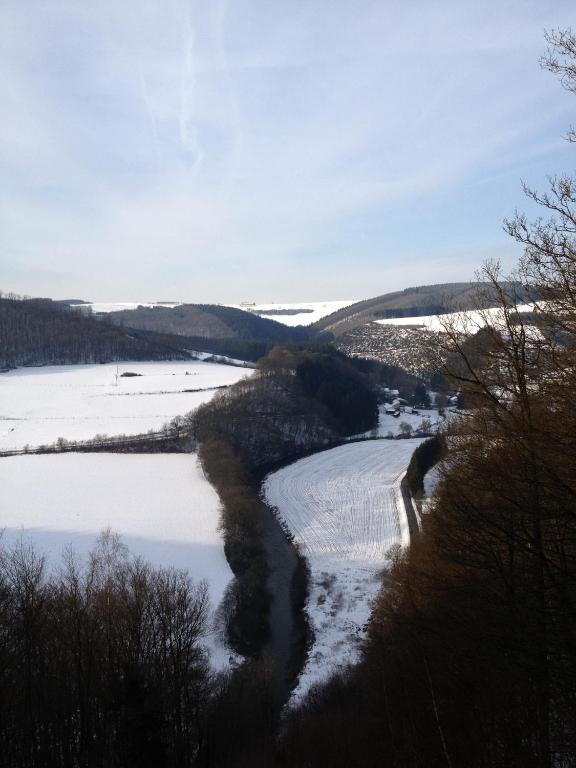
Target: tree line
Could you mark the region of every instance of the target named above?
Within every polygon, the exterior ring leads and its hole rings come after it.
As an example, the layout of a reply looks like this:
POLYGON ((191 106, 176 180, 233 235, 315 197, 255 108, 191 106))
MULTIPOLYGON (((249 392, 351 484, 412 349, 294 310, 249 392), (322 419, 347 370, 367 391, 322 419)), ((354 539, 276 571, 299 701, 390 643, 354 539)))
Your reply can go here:
POLYGON ((44 557, 24 542, 0 553, 0 750, 2 766, 65 768, 69 766, 188 766, 197 758, 204 718, 212 686, 206 656, 200 641, 208 629, 209 605, 206 584, 194 584, 185 573, 171 569, 155 569, 139 559, 132 559, 116 537, 105 534, 85 565, 80 563, 69 552, 59 570, 48 571, 44 557))
POLYGON ((424 490, 424 478, 428 471, 440 461, 445 449, 444 439, 437 435, 428 439, 417 447, 412 456, 406 472, 406 479, 409 489, 413 496, 420 496, 424 490))

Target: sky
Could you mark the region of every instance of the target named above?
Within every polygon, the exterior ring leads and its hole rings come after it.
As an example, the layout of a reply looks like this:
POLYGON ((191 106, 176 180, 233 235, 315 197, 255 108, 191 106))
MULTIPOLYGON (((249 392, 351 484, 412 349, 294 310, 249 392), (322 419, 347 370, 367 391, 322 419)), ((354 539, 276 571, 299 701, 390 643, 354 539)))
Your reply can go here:
POLYGON ((545 50, 544 29, 570 26, 576 16, 573 0, 119 0, 3 0, 0 6, 0 289, 29 295, 108 301, 266 302, 359 299, 410 286, 471 279, 484 260, 498 258, 511 270, 521 251, 502 230, 502 220, 516 209, 531 211, 521 192, 521 180, 542 189, 548 175, 571 170, 575 148, 562 139, 572 121, 576 102, 538 62, 545 50))

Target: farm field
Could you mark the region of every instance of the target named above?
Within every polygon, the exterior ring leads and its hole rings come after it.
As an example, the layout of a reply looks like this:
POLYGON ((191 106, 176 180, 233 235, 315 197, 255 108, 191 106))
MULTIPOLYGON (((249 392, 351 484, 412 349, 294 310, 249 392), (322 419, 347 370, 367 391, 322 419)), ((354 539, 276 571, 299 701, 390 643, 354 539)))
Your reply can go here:
MULTIPOLYGON (((485 317, 489 318, 491 322, 497 322, 502 313, 502 309, 496 308, 481 310, 471 310, 438 315, 391 318, 376 320, 379 325, 406 326, 416 326, 432 331, 443 331, 445 321, 450 320, 455 321, 456 327, 466 331, 470 330, 475 331, 485 326, 485 317)), ((526 313, 534 310, 535 304, 524 304, 517 307, 518 311, 526 313)))
POLYGON ((288 326, 309 325, 318 321, 331 313, 355 303, 355 300, 339 300, 341 301, 277 303, 263 303, 247 305, 229 305, 243 310, 257 313, 262 317, 274 320, 288 326), (275 314, 282 310, 294 311, 294 314, 275 314))
POLYGON ((54 442, 60 437, 72 440, 86 440, 98 435, 136 434, 158 429, 175 416, 187 413, 213 397, 217 387, 229 385, 253 373, 252 369, 191 360, 158 362, 127 362, 118 364, 118 376, 116 363, 87 365, 51 366, 16 369, 0 375, 0 450, 20 449, 54 442), (141 374, 133 377, 121 377, 126 371, 141 374))
POLYGON ((273 507, 309 562, 311 573, 310 594, 306 608, 315 636, 309 657, 293 696, 293 703, 302 698, 311 686, 326 679, 337 670, 357 661, 373 601, 382 583, 382 574, 387 564, 387 554, 393 545, 406 545, 409 541, 409 531, 400 488, 400 482, 413 452, 422 440, 411 439, 399 441, 370 441, 354 443, 328 450, 300 460, 268 476, 262 486, 267 503, 273 507))
MULTIPOLYGON (((195 582, 207 579, 212 609, 216 609, 233 576, 224 555, 222 539, 219 530, 219 500, 215 491, 206 479, 195 454, 158 454, 150 455, 69 453, 58 455, 36 455, 0 458, 0 524, 2 545, 11 546, 22 537, 48 556, 47 568, 59 567, 63 551, 70 546, 83 559, 93 549, 101 532, 109 528, 120 536, 132 555, 139 555, 156 566, 187 569, 195 582)), ((225 666, 231 652, 222 645, 215 627, 206 639, 214 667, 225 666)))
POLYGON ((173 308, 180 306, 182 302, 100 302, 87 302, 79 306, 98 314, 106 314, 119 311, 136 309, 140 306, 150 308, 158 306, 173 308))

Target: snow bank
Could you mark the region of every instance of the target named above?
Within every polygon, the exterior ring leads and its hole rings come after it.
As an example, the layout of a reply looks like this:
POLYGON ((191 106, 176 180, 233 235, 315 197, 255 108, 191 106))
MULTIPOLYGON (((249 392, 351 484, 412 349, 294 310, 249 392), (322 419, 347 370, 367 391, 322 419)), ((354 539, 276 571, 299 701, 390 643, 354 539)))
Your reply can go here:
POLYGON ((118 365, 118 378, 116 364, 55 366, 17 369, 0 375, 0 450, 18 449, 53 442, 59 437, 75 440, 89 439, 98 434, 136 434, 158 429, 175 416, 187 413, 213 397, 217 387, 231 384, 254 373, 251 369, 197 361, 168 361, 164 362, 125 362, 118 365), (133 377, 121 377, 126 372, 141 374, 133 377))
POLYGON ((357 661, 373 601, 381 585, 382 572, 387 563, 387 553, 394 544, 405 545, 409 542, 409 531, 399 483, 420 440, 412 439, 400 441, 370 441, 348 444, 307 457, 268 476, 262 486, 267 503, 274 507, 308 560, 311 571, 311 592, 306 608, 315 634, 314 644, 292 700, 296 703, 316 683, 324 681, 337 670, 357 661))
MULTIPOLYGON (((0 458, 0 527, 3 531, 3 544, 12 545, 22 535, 48 556, 48 568, 58 567, 64 548, 71 546, 83 558, 92 550, 100 533, 108 528, 119 534, 133 555, 140 555, 156 566, 172 566, 188 570, 194 581, 207 580, 212 607, 216 608, 233 576, 224 555, 222 538, 218 528, 220 515, 218 495, 204 476, 196 456, 188 454, 131 455, 127 454, 69 454, 0 458)), ((223 646, 218 633, 213 628, 207 641, 214 667, 226 666, 230 651, 223 646)))

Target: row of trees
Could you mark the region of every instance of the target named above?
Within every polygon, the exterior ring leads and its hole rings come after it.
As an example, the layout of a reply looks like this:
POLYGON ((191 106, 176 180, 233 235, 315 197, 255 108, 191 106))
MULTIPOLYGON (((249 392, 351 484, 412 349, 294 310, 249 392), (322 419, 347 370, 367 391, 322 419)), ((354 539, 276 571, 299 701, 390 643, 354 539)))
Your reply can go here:
POLYGON ((154 568, 130 557, 116 537, 105 533, 86 564, 80 565, 70 553, 59 571, 47 572, 45 559, 24 542, 0 554, 0 750, 2 766, 63 768, 67 766, 189 766, 196 759, 212 684, 205 655, 200 642, 208 627, 209 607, 206 584, 193 584, 184 572, 154 568))
POLYGON ((427 472, 440 461, 445 450, 445 442, 441 436, 436 435, 430 438, 418 446, 411 458, 406 474, 406 480, 412 495, 417 496, 421 495, 424 490, 424 478, 427 472))
POLYGON ((208 439, 200 444, 199 456, 206 475, 218 492, 222 506, 222 528, 226 558, 236 578, 230 585, 221 606, 222 618, 230 646, 245 657, 257 658, 269 636, 268 616, 270 599, 267 583, 270 570, 266 553, 262 540, 263 516, 269 514, 260 498, 250 473, 226 441, 214 439, 208 439))
POLYGON ((49 567, 44 557, 25 542, 0 550, 0 764, 5 768, 219 768, 251 765, 251 755, 273 755, 285 691, 279 684, 277 668, 264 657, 248 660, 228 674, 211 673, 203 640, 214 628, 214 617, 210 609, 206 583, 193 583, 184 571, 156 568, 132 556, 116 536, 105 532, 87 561, 79 562, 70 551, 59 568, 49 567))

